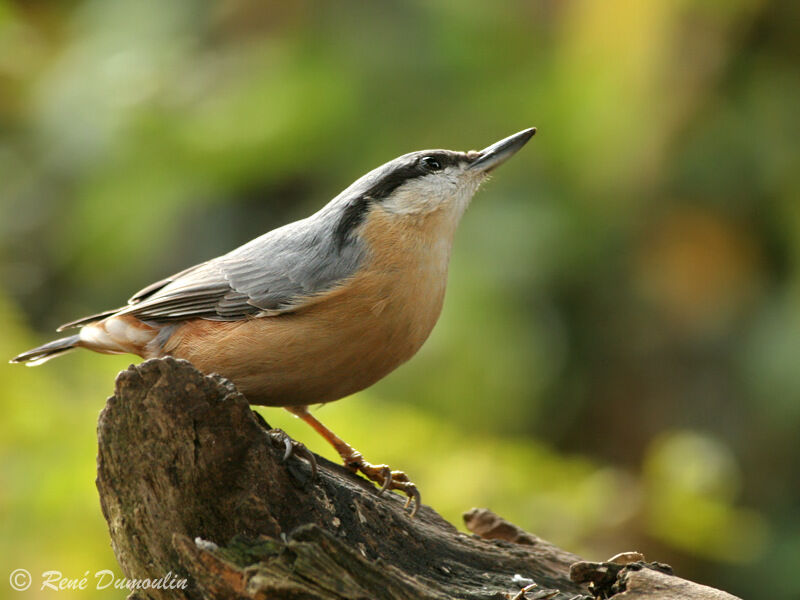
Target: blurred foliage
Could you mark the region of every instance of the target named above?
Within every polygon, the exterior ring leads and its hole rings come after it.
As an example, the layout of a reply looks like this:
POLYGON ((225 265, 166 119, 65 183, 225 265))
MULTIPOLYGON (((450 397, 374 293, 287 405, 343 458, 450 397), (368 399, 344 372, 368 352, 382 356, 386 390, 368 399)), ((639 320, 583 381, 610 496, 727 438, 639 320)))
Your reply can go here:
MULTIPOLYGON (((558 544, 597 560, 631 548, 673 565, 680 574, 746 597, 798 598, 800 582, 788 575, 800 562, 800 207, 799 4, 764 0, 550 1, 333 2, 96 0, 0 2, 0 350, 7 357, 49 338, 58 323, 123 302, 129 293, 162 276, 233 248, 256 235, 315 210, 363 172, 401 153, 426 147, 477 148, 532 124, 540 134, 481 191, 464 219, 452 260, 450 290, 441 321, 419 356, 372 389, 318 411, 319 416, 369 457, 408 471, 427 500, 454 522, 472 505, 486 506, 558 544)), ((33 371, 0 364, 0 577, 20 566, 36 573, 55 568, 73 577, 115 565, 94 489, 95 421, 116 372, 132 359, 77 353, 33 371)), ((280 410, 263 409, 266 418, 327 456, 333 454, 308 428, 280 410)))

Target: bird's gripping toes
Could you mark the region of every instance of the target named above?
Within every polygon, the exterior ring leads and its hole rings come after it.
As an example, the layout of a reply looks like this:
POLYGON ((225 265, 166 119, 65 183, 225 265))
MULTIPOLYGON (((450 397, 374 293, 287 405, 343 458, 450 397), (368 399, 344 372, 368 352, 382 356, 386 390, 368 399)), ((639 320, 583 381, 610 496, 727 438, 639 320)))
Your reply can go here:
POLYGON ((531 127, 479 151, 426 150, 403 155, 364 175, 312 216, 274 230, 222 256, 187 269, 137 291, 126 306, 69 322, 58 329, 79 328, 76 333, 20 354, 11 361, 35 365, 78 347, 105 353, 131 353, 146 358, 169 356, 187 359, 203 372, 220 374, 231 380, 253 405, 282 406, 310 424, 334 446, 348 467, 360 471, 385 489, 399 489, 415 500, 412 515, 419 507, 419 493, 403 472, 367 463, 357 451, 336 436, 308 412, 308 405, 334 401, 370 386, 413 356, 425 341, 439 317, 445 291, 450 251, 457 225, 477 188, 491 171, 523 147, 536 131, 531 127))

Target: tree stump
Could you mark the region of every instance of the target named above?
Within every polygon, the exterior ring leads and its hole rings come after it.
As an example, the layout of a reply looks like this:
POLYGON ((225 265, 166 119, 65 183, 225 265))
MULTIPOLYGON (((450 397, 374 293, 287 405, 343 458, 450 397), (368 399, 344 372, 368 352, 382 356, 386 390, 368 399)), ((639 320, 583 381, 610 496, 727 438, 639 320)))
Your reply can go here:
POLYGON ((582 563, 580 558, 515 527, 485 510, 472 510, 464 516, 473 536, 462 533, 424 504, 413 519, 403 509, 404 500, 392 492, 379 497, 375 486, 344 468, 318 456, 318 476, 312 480, 310 464, 295 455, 283 462, 285 447, 280 435, 267 430, 232 384, 219 376, 202 374, 185 361, 169 358, 149 360, 119 374, 115 392, 100 415, 97 488, 117 559, 134 589, 129 598, 188 599, 406 600, 411 599, 574 599, 593 595, 617 598, 710 598, 732 600, 733 596, 668 575, 663 566, 638 560, 625 563, 582 563), (185 578, 185 589, 173 584, 185 578))

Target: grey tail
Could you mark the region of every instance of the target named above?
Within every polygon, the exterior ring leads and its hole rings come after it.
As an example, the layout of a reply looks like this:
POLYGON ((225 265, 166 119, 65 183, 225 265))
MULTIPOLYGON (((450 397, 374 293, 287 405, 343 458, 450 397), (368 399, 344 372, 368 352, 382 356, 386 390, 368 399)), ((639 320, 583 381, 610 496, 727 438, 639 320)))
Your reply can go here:
POLYGON ((77 347, 80 341, 80 336, 78 334, 67 337, 58 339, 23 353, 10 360, 11 363, 27 363, 28 366, 34 366, 42 363, 54 357, 65 353, 77 347))

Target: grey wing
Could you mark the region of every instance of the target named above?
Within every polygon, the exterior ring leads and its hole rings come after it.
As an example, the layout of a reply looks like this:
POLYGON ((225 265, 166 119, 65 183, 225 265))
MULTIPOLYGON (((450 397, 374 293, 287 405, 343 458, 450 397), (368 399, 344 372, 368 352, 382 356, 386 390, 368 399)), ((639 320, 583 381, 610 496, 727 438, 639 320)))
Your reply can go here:
POLYGON ((313 297, 334 287, 355 272, 364 254, 357 243, 339 247, 333 242, 324 223, 305 220, 275 230, 225 255, 194 267, 145 288, 132 297, 127 306, 116 314, 131 314, 142 320, 164 322, 200 318, 210 320, 232 321, 254 316, 274 315, 295 310, 313 297))
POLYGON ((65 323, 56 328, 58 332, 71 328, 81 327, 96 322, 124 311, 128 311, 131 305, 137 304, 154 294, 177 279, 187 274, 191 271, 203 266, 204 265, 198 265, 156 282, 149 285, 135 293, 128 301, 128 306, 104 311, 65 323))

